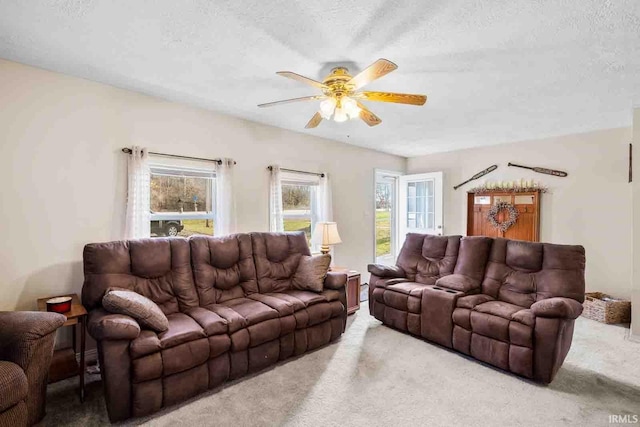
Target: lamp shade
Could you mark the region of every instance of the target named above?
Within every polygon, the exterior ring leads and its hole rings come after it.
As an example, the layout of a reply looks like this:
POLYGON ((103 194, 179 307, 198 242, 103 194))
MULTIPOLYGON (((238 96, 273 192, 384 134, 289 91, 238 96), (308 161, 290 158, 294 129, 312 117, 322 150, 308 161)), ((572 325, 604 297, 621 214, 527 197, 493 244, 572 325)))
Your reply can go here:
POLYGON ((315 227, 313 239, 317 242, 323 246, 333 245, 338 244, 342 242, 338 232, 337 226, 337 222, 320 222, 315 227))

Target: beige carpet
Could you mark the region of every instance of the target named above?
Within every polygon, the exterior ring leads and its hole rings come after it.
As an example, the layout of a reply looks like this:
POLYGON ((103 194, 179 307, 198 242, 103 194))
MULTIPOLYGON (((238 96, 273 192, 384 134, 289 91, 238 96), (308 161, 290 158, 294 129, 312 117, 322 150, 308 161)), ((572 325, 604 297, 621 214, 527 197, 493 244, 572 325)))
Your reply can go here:
MULTIPOLYGON (((555 381, 549 386, 541 386, 495 369, 429 343, 391 329, 369 316, 364 305, 350 320, 346 333, 334 344, 250 377, 244 378, 147 418, 134 420, 128 424, 162 426, 266 426, 279 425, 302 426, 404 426, 427 425, 502 426, 609 425, 609 415, 640 414, 640 344, 627 341, 628 328, 609 326, 581 318, 577 323, 573 346, 555 381)), ((77 380, 67 380, 49 386, 47 412, 43 425, 87 426, 108 424, 101 386, 97 377, 88 386, 88 399, 82 406, 73 392, 77 380)))

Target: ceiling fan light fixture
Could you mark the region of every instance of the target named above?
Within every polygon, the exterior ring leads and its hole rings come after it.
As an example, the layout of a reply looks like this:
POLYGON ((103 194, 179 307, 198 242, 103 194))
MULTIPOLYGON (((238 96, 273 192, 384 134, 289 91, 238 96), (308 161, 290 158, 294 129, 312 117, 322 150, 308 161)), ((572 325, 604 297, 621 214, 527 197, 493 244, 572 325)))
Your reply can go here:
POLYGON ((320 103, 320 113, 324 119, 329 120, 333 114, 336 108, 337 103, 336 99, 331 97, 324 100, 320 103))
POLYGON ((344 109, 345 108, 339 107, 341 108, 336 108, 334 114, 333 118, 335 122, 343 122, 347 121, 349 117, 344 109))
POLYGON ((355 118, 359 116, 361 110, 358 106, 356 101, 349 97, 344 97, 341 102, 342 108, 349 117, 351 119, 355 118))

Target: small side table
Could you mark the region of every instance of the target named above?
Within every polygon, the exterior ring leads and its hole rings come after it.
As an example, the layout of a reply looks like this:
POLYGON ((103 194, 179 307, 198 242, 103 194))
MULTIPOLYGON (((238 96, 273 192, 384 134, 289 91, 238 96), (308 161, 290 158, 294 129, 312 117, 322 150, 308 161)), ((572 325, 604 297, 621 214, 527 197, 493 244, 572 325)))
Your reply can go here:
POLYGON ((360 307, 361 278, 359 271, 349 269, 344 267, 331 267, 331 272, 347 273, 347 286, 346 290, 347 298, 347 314, 349 315, 355 313, 360 307))
MULTIPOLYGON (((49 374, 50 382, 55 382, 75 375, 79 375, 79 394, 81 402, 84 402, 85 394, 85 379, 84 375, 86 367, 85 358, 87 311, 81 303, 77 294, 63 295, 72 297, 72 303, 70 311, 61 314, 66 316, 67 320, 62 326, 73 326, 72 348, 59 349, 55 351, 53 356, 49 374), (77 349, 77 327, 80 326, 80 363, 78 364, 75 357, 77 349)), ((37 299, 38 311, 47 311, 46 302, 51 297, 37 299)))

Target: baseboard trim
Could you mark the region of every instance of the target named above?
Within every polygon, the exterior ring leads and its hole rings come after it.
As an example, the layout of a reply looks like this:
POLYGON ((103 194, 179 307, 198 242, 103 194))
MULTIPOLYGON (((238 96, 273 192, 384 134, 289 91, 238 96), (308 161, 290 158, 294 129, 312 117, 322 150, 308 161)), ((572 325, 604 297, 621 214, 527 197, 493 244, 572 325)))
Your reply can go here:
POLYGON ((628 338, 629 341, 637 343, 640 343, 640 335, 636 334, 632 334, 630 333, 627 338, 628 338))

